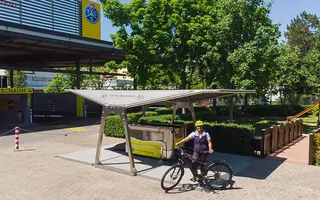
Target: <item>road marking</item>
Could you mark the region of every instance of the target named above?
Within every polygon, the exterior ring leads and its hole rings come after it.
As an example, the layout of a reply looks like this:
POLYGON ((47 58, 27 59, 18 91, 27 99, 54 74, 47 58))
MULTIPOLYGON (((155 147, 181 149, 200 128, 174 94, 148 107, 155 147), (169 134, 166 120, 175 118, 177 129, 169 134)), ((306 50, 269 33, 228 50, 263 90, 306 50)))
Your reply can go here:
POLYGON ((87 131, 87 129, 83 127, 73 127, 69 128, 64 128, 64 130, 76 132, 82 132, 87 131))

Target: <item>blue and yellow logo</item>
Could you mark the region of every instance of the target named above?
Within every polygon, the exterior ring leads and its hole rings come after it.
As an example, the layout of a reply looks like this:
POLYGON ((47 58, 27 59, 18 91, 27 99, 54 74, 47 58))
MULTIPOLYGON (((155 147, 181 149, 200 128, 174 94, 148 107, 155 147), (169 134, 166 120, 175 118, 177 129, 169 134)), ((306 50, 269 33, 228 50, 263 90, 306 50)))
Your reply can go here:
POLYGON ((99 18, 99 13, 97 9, 93 3, 89 3, 91 4, 88 4, 85 8, 84 12, 85 16, 89 23, 94 24, 98 22, 99 18))

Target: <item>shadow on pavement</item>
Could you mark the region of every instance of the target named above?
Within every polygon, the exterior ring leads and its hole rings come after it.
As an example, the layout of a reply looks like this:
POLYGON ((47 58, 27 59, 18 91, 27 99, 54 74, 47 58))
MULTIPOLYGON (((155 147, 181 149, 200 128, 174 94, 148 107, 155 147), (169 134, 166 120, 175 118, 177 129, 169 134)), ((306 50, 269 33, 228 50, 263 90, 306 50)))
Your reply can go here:
POLYGON ((258 158, 260 159, 255 159, 249 166, 245 168, 241 171, 238 173, 234 175, 240 177, 244 177, 262 180, 265 179, 281 165, 287 159, 281 158, 277 158, 276 160, 266 159, 258 158))
POLYGON ((62 120, 50 121, 42 123, 24 124, 6 124, 0 123, 0 136, 4 133, 10 131, 7 135, 15 134, 14 133, 14 128, 17 127, 21 128, 19 134, 22 134, 32 132, 48 131, 53 130, 58 130, 66 128, 76 127, 80 127, 100 124, 99 118, 87 118, 85 119, 84 119, 62 120))

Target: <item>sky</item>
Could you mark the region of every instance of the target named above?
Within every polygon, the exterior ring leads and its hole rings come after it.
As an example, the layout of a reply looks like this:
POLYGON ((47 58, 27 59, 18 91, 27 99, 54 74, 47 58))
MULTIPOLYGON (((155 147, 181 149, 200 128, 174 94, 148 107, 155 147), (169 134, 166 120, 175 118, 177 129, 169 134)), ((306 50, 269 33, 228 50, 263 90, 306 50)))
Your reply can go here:
MULTIPOLYGON (((280 30, 282 35, 279 39, 279 41, 285 40, 283 34, 286 29, 288 24, 290 24, 291 20, 299 14, 304 11, 311 14, 317 14, 320 18, 320 0, 274 0, 270 15, 269 16, 272 20, 274 24, 281 23, 280 30)), ((110 20, 103 16, 102 14, 101 19, 101 40, 112 41, 109 34, 114 34, 119 29, 116 27, 112 27, 110 20)), ((128 3, 132 0, 120 0, 120 2, 124 3, 128 3)), ((99 0, 92 0, 95 2, 99 2, 99 0)), ((102 13, 102 9, 101 12, 102 13)))

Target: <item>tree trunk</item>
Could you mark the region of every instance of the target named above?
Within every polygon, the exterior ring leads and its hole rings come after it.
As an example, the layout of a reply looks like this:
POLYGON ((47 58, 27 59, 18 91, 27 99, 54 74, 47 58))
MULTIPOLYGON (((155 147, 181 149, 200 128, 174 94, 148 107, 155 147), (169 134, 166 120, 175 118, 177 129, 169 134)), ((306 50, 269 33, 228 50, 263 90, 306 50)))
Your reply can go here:
POLYGON ((134 90, 137 90, 137 78, 135 77, 133 81, 134 90))
POLYGON ((229 118, 232 123, 233 119, 233 96, 229 96, 228 98, 229 104, 229 118))
POLYGON ((215 99, 213 99, 213 107, 212 108, 214 113, 217 115, 217 100, 215 99))
POLYGON ((186 73, 185 71, 181 71, 181 76, 180 74, 181 82, 181 89, 187 89, 187 86, 186 73))
POLYGON ((245 94, 244 101, 244 109, 247 109, 248 105, 248 96, 249 95, 245 94))

